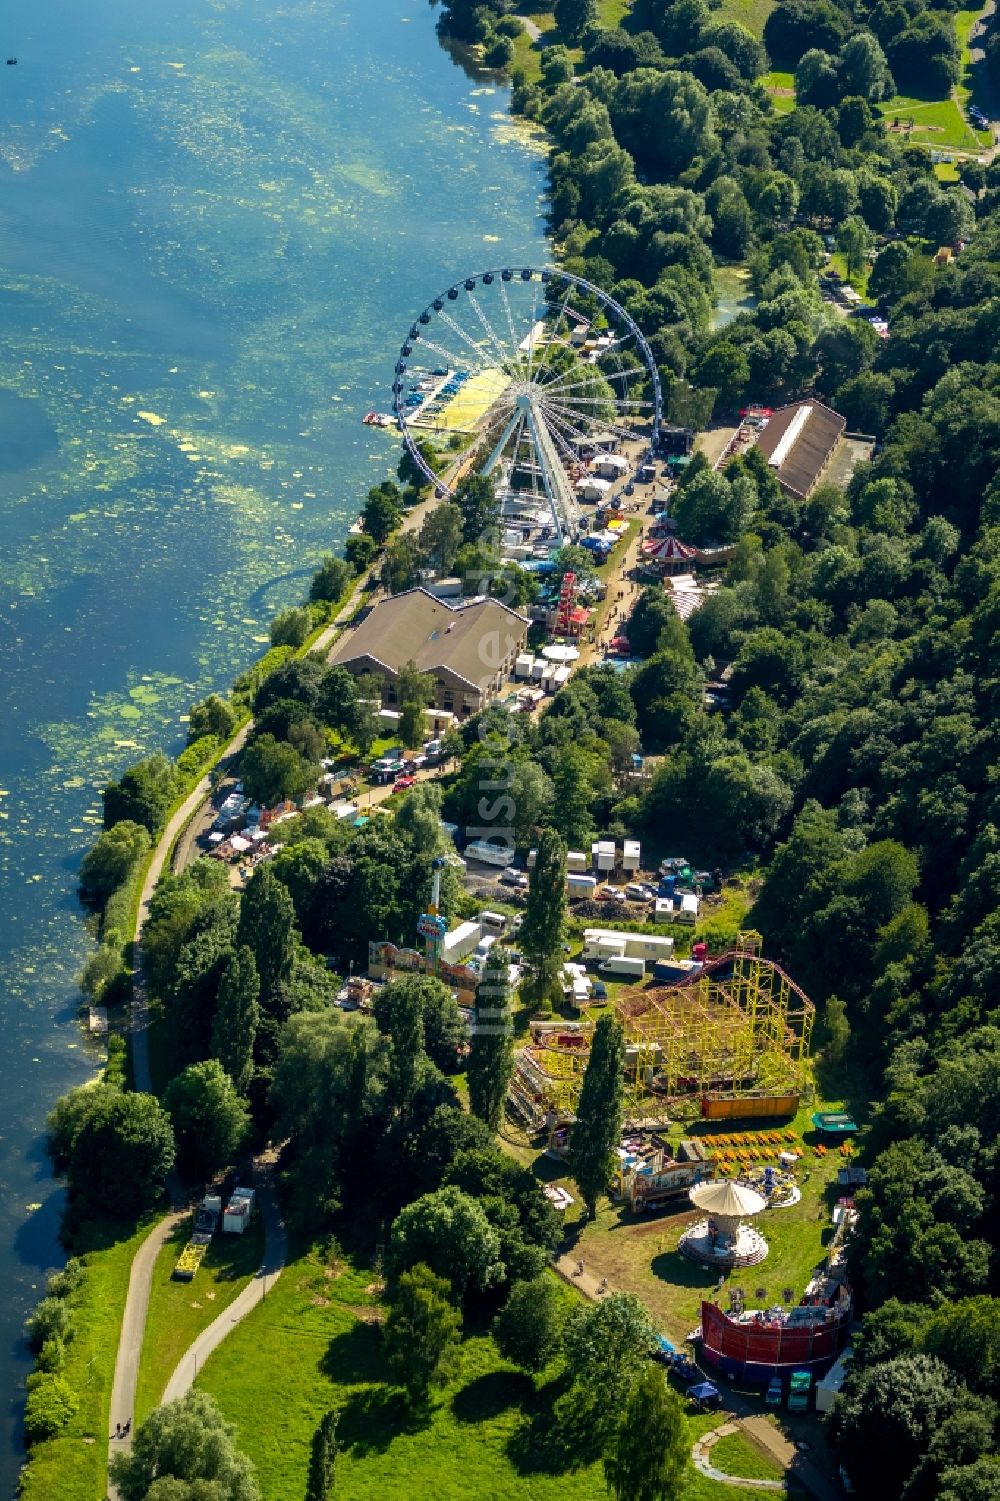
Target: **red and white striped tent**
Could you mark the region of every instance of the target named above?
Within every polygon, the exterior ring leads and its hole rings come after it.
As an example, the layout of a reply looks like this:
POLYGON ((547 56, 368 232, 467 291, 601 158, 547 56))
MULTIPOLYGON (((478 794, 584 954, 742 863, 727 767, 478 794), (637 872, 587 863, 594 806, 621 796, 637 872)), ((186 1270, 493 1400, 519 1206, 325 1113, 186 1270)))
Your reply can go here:
POLYGON ((648 563, 660 568, 665 572, 673 572, 687 567, 695 556, 695 549, 673 536, 653 539, 645 543, 643 548, 644 560, 648 563))

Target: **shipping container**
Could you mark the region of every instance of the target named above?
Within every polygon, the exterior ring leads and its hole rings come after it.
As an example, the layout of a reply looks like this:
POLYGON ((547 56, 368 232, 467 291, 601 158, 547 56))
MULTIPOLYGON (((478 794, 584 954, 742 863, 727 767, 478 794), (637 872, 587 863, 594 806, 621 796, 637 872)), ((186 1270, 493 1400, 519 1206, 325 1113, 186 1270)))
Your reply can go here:
POLYGON ((799 1107, 800 1098, 798 1094, 791 1094, 739 1098, 730 1096, 715 1097, 706 1095, 702 1100, 701 1111, 703 1118, 734 1120, 786 1117, 794 1117, 799 1107))

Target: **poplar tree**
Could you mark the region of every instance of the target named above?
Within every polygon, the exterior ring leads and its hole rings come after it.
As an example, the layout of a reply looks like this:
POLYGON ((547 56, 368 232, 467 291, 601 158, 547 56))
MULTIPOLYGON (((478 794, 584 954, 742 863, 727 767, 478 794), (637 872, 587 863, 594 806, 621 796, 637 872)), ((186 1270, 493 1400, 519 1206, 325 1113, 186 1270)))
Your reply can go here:
POLYGON ((530 874, 526 910, 519 936, 521 947, 537 973, 539 994, 553 999, 559 996, 559 980, 563 958, 562 947, 565 939, 567 907, 566 884, 566 844, 554 829, 544 829, 539 837, 534 866, 530 874))
POLYGON ((212 1050, 240 1093, 246 1094, 252 1076, 254 1048, 260 1015, 260 981, 253 953, 246 945, 236 948, 229 962, 219 987, 218 1000, 212 1035, 212 1050))
POLYGON ((416 986, 396 984, 386 987, 387 1013, 384 1019, 390 1038, 389 1066, 386 1092, 388 1104, 403 1118, 408 1114, 417 1086, 421 1062, 425 1059, 424 1042, 424 1028, 420 992, 416 986))
POLYGON ((477 991, 471 1031, 471 1049, 468 1062, 469 1101, 472 1111, 495 1132, 499 1129, 505 1099, 513 1068, 513 1028, 509 979, 509 957, 502 945, 494 944, 489 953, 477 991))
POLYGON ((607 1013, 599 1019, 595 1028, 571 1135, 568 1163, 591 1217, 595 1217, 598 1197, 607 1185, 612 1168, 614 1151, 620 1143, 623 1120, 623 1075, 625 1056, 624 1031, 617 1019, 607 1013))
POLYGON ((269 863, 265 863, 256 870, 243 892, 236 938, 237 946, 247 946, 252 950, 260 983, 260 1002, 263 1012, 269 1010, 277 984, 288 977, 291 971, 297 935, 292 899, 286 887, 275 874, 269 863))
POLYGON ((340 1446, 337 1437, 338 1415, 337 1410, 330 1410, 324 1415, 313 1438, 312 1450, 306 1495, 306 1501, 331 1501, 334 1495, 336 1459, 340 1446))

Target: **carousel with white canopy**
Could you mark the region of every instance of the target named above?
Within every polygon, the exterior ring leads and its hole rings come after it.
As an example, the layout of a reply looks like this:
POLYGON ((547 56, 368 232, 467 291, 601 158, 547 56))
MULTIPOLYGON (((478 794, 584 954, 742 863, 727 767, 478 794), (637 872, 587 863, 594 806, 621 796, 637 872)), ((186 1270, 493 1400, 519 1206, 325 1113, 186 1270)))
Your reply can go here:
POLYGON ((707 1266, 723 1270, 754 1265, 764 1260, 768 1253, 767 1241, 754 1225, 747 1222, 756 1218, 767 1206, 762 1195, 742 1183, 724 1180, 696 1184, 688 1193, 692 1204, 706 1215, 682 1234, 677 1248, 682 1254, 707 1266))

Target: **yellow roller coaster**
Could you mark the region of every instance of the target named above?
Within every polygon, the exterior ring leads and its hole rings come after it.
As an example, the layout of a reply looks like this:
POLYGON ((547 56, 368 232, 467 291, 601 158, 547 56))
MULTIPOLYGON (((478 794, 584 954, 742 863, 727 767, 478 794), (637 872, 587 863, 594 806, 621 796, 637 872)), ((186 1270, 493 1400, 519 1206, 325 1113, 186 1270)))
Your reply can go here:
MULTIPOLYGON (((630 1123, 665 1113, 668 1101, 695 1094, 721 1104, 720 1114, 734 1113, 723 1101, 788 1101, 791 1110, 804 1083, 815 1011, 807 996, 776 963, 762 956, 760 934, 741 933, 734 950, 709 961, 698 973, 673 985, 636 987, 619 996, 614 1007, 625 1037, 625 1116, 630 1123)), ((571 1032, 552 1030, 536 1036, 519 1055, 510 1099, 520 1114, 540 1124, 550 1112, 572 1113, 589 1053, 590 1027, 571 1032)), ((747 1112, 768 1114, 765 1107, 747 1112)))

